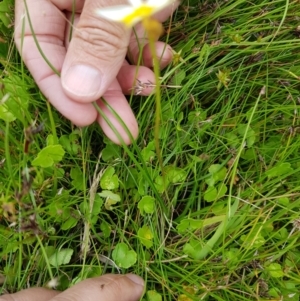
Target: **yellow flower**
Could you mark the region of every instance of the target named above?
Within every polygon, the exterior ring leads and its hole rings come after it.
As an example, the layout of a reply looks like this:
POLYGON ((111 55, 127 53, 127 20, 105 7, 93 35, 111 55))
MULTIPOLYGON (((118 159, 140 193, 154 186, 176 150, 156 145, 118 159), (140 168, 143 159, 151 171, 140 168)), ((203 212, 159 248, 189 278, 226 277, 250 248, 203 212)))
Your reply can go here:
POLYGON ((140 0, 128 0, 130 5, 121 5, 112 7, 102 8, 97 10, 97 14, 105 19, 122 23, 127 27, 131 27, 140 21, 149 17, 155 13, 170 5, 176 1, 174 0, 148 0, 144 1, 140 0))

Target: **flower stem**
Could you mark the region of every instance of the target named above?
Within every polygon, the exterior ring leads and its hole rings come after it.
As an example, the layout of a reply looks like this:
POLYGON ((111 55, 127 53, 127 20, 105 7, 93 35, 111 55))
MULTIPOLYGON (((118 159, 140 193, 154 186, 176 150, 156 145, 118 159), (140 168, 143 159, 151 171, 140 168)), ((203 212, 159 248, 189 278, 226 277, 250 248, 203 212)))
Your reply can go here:
POLYGON ((155 98, 156 108, 155 117, 154 132, 154 136, 156 152, 159 164, 161 169, 163 180, 165 183, 164 178, 163 163, 160 148, 159 138, 159 134, 161 118, 161 99, 160 68, 159 63, 156 52, 155 42, 162 31, 162 25, 158 21, 151 19, 146 19, 143 21, 143 25, 146 31, 148 36, 149 44, 150 49, 153 60, 153 67, 155 78, 155 98))

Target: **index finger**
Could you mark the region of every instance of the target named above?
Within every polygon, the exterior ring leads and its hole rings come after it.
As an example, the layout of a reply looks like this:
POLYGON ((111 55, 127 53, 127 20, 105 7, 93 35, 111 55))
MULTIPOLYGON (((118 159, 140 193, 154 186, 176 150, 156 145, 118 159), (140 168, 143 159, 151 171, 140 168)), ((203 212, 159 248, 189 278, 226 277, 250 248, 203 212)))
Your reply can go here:
MULTIPOLYGON (((60 73, 66 54, 66 49, 64 43, 66 24, 67 20, 61 10, 72 10, 73 0, 26 0, 28 11, 23 0, 16 0, 15 15, 15 41, 18 49, 25 63, 42 92, 57 110, 75 124, 80 126, 84 126, 90 124, 96 120, 97 113, 92 104, 75 102, 64 93, 59 76, 55 72, 49 65, 43 57, 44 55, 55 69, 60 73), (43 53, 37 48, 37 42, 43 53)), ((76 1, 76 10, 80 10, 83 6, 84 0, 76 1)))

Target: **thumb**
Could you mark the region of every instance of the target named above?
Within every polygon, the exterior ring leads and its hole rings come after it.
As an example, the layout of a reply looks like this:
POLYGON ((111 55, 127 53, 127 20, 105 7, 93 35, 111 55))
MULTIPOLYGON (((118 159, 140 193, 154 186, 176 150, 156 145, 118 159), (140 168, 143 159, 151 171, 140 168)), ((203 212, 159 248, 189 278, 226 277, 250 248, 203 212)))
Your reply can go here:
MULTIPOLYGON (((96 10, 107 5, 108 0, 86 0, 78 23, 73 31, 73 35, 67 53, 63 66, 61 75, 63 88, 66 94, 73 99, 82 102, 91 102, 96 100, 102 96, 112 82, 116 77, 123 63, 128 47, 130 35, 130 31, 120 24, 103 19, 96 14, 96 10)), ((126 3, 126 0, 109 0, 110 6, 118 5, 126 3)))
POLYGON ((138 275, 128 274, 124 276, 108 274, 103 276, 95 278, 88 279, 81 282, 53 298, 51 301, 67 301, 65 300, 79 301, 83 300, 88 301, 138 301, 143 293, 144 286, 144 282, 138 275))
POLYGON ((0 297, 0 301, 67 301, 65 300, 79 301, 83 300, 88 301, 138 301, 143 293, 144 287, 144 281, 139 276, 132 274, 128 274, 124 276, 108 274, 100 277, 88 279, 81 282, 61 293, 56 291, 53 291, 42 288, 33 288, 21 291, 17 293, 0 297))

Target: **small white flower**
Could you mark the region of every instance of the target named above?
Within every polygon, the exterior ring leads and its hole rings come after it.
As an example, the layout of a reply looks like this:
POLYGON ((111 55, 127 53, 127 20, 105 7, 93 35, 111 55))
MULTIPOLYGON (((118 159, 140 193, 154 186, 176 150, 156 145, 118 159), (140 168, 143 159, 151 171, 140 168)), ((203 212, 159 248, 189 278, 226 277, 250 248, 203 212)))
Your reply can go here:
POLYGON ((59 281, 58 278, 54 278, 50 280, 46 285, 46 287, 51 288, 49 289, 54 289, 59 285, 59 281))
POLYGON ((123 23, 125 25, 130 28, 143 19, 150 17, 150 16, 175 2, 175 0, 128 0, 130 4, 128 5, 121 5, 112 7, 102 8, 97 10, 97 14, 102 17, 109 20, 123 23))

